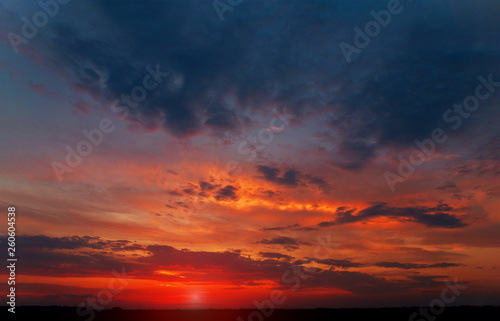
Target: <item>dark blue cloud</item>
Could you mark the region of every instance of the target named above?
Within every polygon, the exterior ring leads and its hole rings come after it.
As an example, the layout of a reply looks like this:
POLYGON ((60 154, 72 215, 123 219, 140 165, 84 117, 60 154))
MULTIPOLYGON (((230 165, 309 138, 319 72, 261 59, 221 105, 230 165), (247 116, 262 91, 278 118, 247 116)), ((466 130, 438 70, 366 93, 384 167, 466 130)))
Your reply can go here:
MULTIPOLYGON (((215 134, 225 131, 234 131, 248 123, 248 113, 269 112, 263 108, 272 104, 284 105, 301 119, 316 115, 329 115, 330 140, 336 147, 331 156, 333 165, 344 170, 358 170, 368 165, 380 147, 398 148, 413 144, 414 140, 428 137, 432 129, 443 124, 442 113, 474 90, 478 75, 500 74, 497 62, 500 51, 499 4, 493 1, 476 2, 468 1, 431 1, 405 2, 403 12, 392 17, 392 21, 349 65, 338 45, 342 42, 353 42, 355 26, 362 27, 373 18, 369 11, 383 9, 387 3, 368 1, 321 1, 307 2, 298 1, 246 1, 230 12, 226 12, 224 22, 220 21, 211 2, 187 1, 103 1, 71 2, 29 44, 45 57, 45 61, 65 74, 74 87, 89 93, 97 99, 112 101, 142 82, 146 66, 159 65, 171 74, 158 89, 148 93, 147 99, 131 111, 130 120, 140 117, 149 129, 162 127, 175 137, 186 137, 203 132, 215 134), (226 100, 227 93, 235 94, 235 101, 226 100), (69 19, 63 15, 77 12, 69 19), (93 23, 89 26, 89 14, 93 23)), ((5 30, 19 30, 21 26, 12 12, 4 9, 5 30)), ((284 179, 292 184, 298 183, 291 171, 284 179)))

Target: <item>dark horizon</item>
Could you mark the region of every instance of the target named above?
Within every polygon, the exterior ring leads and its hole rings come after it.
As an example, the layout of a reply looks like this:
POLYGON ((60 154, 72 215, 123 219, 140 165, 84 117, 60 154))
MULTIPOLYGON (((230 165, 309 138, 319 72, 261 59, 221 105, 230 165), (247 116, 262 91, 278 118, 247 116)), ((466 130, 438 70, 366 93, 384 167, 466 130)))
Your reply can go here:
MULTIPOLYGON (((388 321, 408 320, 412 321, 425 320, 426 313, 440 321, 468 321, 472 318, 482 320, 493 320, 500 315, 500 306, 450 306, 437 314, 433 314, 429 307, 412 307, 388 308, 357 308, 347 309, 343 308, 335 309, 324 308, 310 309, 281 309, 267 310, 245 309, 217 309, 181 310, 134 309, 130 310, 118 308, 106 309, 96 313, 92 320, 98 321, 103 320, 111 321, 116 320, 136 320, 140 318, 144 320, 151 320, 164 319, 181 321, 196 320, 241 321, 266 320, 270 321, 293 320, 303 320, 307 318, 317 320, 329 320, 347 317, 357 319, 369 317, 373 318, 382 317, 388 321)), ((24 315, 42 317, 44 312, 53 321, 63 320, 68 321, 85 321, 90 316, 80 316, 74 312, 77 307, 59 307, 25 307, 18 311, 24 315)))

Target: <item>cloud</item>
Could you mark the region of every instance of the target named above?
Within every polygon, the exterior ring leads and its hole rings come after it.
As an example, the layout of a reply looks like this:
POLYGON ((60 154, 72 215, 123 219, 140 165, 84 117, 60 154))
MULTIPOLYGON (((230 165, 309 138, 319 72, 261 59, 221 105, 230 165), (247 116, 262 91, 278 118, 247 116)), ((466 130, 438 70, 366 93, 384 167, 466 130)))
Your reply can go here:
POLYGON ((199 188, 203 191, 207 190, 210 191, 221 185, 215 185, 205 181, 200 181, 199 186, 199 188))
POLYGON ((445 183, 436 188, 438 190, 443 190, 441 191, 450 190, 456 191, 458 189, 457 185, 453 182, 448 181, 448 182, 445 183))
POLYGON ((281 253, 271 252, 259 252, 259 255, 263 256, 261 257, 276 259, 283 259, 287 261, 289 261, 294 258, 293 257, 281 253))
POLYGON ((396 284, 390 282, 383 278, 360 272, 342 271, 322 270, 313 274, 301 283, 301 288, 328 288, 333 287, 338 288, 357 294, 398 292, 402 291, 402 288, 396 284))
POLYGON ((237 190, 239 189, 235 187, 230 185, 228 185, 224 187, 219 189, 214 197, 216 200, 220 201, 235 200, 238 198, 236 194, 237 190))
POLYGON ((364 264, 350 261, 351 260, 341 259, 323 259, 307 258, 306 262, 308 263, 313 261, 322 264, 328 265, 332 267, 339 267, 344 269, 349 268, 366 266, 364 264))
POLYGON ((263 165, 257 165, 257 171, 262 174, 264 179, 270 182, 280 185, 284 185, 289 187, 293 187, 309 185, 321 189, 325 191, 330 189, 330 185, 322 178, 306 173, 302 173, 296 169, 292 168, 285 170, 281 178, 279 175, 281 171, 277 168, 263 165))
MULTIPOLYGON (((260 279, 264 275, 277 278, 283 270, 290 266, 282 260, 275 260, 270 257, 263 261, 250 258, 234 251, 219 252, 197 251, 192 251, 185 249, 179 249, 166 245, 145 245, 123 240, 105 240, 99 237, 82 236, 60 237, 41 236, 21 236, 17 238, 19 256, 25 261, 25 266, 19 268, 21 273, 29 275, 52 275, 56 274, 64 276, 87 277, 91 275, 112 275, 111 270, 124 267, 127 272, 143 278, 156 278, 154 271, 165 267, 178 268, 184 268, 189 267, 204 271, 217 282, 221 282, 231 274, 233 279, 248 280, 249 274, 253 274, 255 279, 260 279), (213 272, 214 268, 218 271, 213 272)), ((0 247, 6 249, 6 236, 0 236, 0 247)), ((288 259, 287 254, 282 257, 288 259)))
POLYGON ((338 155, 341 155, 342 160, 334 161, 334 165, 342 169, 347 170, 356 170, 365 167, 369 161, 373 159, 375 156, 376 145, 363 141, 354 141, 348 140, 342 142, 338 151, 337 152, 338 155))
MULTIPOLYGON (((177 190, 172 190, 167 193, 171 194, 169 195, 183 197, 181 196, 194 197, 199 196, 205 198, 209 198, 213 197, 216 201, 233 201, 238 199, 238 194, 239 188, 235 186, 231 185, 222 186, 221 184, 213 184, 206 181, 200 181, 199 184, 188 183, 183 185, 179 188, 182 192, 182 193, 177 190)), ((189 210, 190 206, 183 202, 178 201, 174 203, 189 210)))
POLYGON ((183 192, 186 194, 190 195, 194 195, 195 193, 194 189, 190 188, 185 188, 187 189, 183 189, 183 192))
POLYGON ((393 218, 405 222, 413 222, 425 225, 429 227, 456 228, 466 227, 468 224, 462 221, 462 219, 455 214, 448 213, 455 210, 446 204, 440 204, 434 207, 419 206, 399 207, 392 207, 387 205, 387 203, 376 203, 371 206, 359 211, 354 215, 356 209, 348 209, 337 210, 337 216, 335 220, 317 223, 317 227, 325 227, 366 221, 378 217, 384 217, 393 218))
POLYGON ((273 274, 278 273, 282 266, 282 262, 270 260, 264 261, 254 260, 244 256, 239 253, 226 251, 226 252, 193 251, 186 249, 180 250, 170 246, 164 245, 149 245, 146 249, 151 255, 143 260, 151 265, 155 265, 167 267, 191 267, 195 269, 211 269, 216 268, 222 273, 235 273, 240 274, 238 278, 242 278, 244 273, 266 273, 273 274))
POLYGON ((258 243, 262 244, 277 245, 282 245, 286 250, 290 251, 295 250, 299 248, 299 245, 310 245, 310 243, 305 242, 301 242, 295 239, 288 237, 280 236, 279 236, 269 239, 264 239, 257 242, 258 243))
POLYGON ((307 182, 311 185, 313 185, 320 189, 324 190, 325 191, 330 190, 331 187, 330 186, 323 178, 315 176, 309 174, 305 174, 304 177, 307 182))
POLYGON ((462 177, 468 175, 477 177, 492 176, 496 177, 500 175, 500 163, 495 158, 498 156, 494 156, 491 158, 483 157, 479 156, 474 158, 460 159, 450 171, 452 175, 458 177, 462 177))
POLYGON ((172 191, 168 191, 167 193, 172 196, 182 196, 182 194, 175 190, 170 190, 172 191))
POLYGON ((190 209, 189 205, 186 204, 186 203, 179 201, 175 202, 176 206, 177 204, 178 206, 186 209, 190 209))
MULTIPOLYGON (((365 263, 354 262, 350 260, 346 259, 325 259, 307 258, 301 263, 305 263, 316 262, 322 264, 328 265, 332 267, 339 267, 343 269, 352 268, 357 268, 361 267, 374 266, 388 268, 396 268, 409 270, 410 269, 444 268, 464 266, 462 264, 454 263, 446 263, 448 262, 441 263, 425 264, 411 263, 389 262, 365 263)), ((295 264, 300 264, 302 261, 296 261, 295 264)))
MULTIPOLYGON (((448 278, 446 276, 438 275, 411 275, 407 277, 417 282, 419 285, 427 287, 442 286, 444 282, 436 280, 439 279, 444 279, 448 278)), ((462 283, 464 282, 460 282, 458 283, 462 283)))
POLYGON ((422 235, 424 244, 430 244, 434 245, 441 244, 448 244, 452 243, 470 247, 489 248, 498 248, 500 243, 500 235, 498 232, 500 228, 500 223, 489 223, 487 224, 482 224, 472 225, 466 229, 458 231, 452 229, 440 231, 431 230, 423 232, 422 235))
POLYGON ((437 268, 445 268, 462 266, 462 264, 452 263, 445 263, 423 264, 409 263, 391 262, 380 262, 373 264, 376 266, 388 268, 410 269, 416 269, 437 268))
POLYGON ((279 227, 264 228, 261 230, 266 231, 271 231, 284 230, 296 228, 301 226, 298 224, 294 224, 292 225, 291 225, 279 227))
POLYGON ((73 106, 75 109, 74 113, 76 113, 80 112, 85 114, 89 114, 92 110, 96 110, 97 108, 93 105, 85 101, 79 101, 75 103, 74 102, 73 106))
POLYGON ((263 174, 265 179, 268 181, 273 182, 280 185, 284 185, 294 187, 299 185, 300 181, 298 178, 299 172, 294 169, 289 169, 284 173, 282 177, 279 177, 280 170, 279 169, 267 166, 259 165, 257 167, 257 171, 263 174))
POLYGON ((39 94, 41 96, 43 96, 54 100, 58 98, 55 92, 51 91, 49 91, 43 83, 35 83, 31 81, 29 84, 32 91, 39 94))
POLYGON ((272 198, 281 194, 281 192, 280 191, 264 190, 260 192, 265 195, 269 198, 272 198))
POLYGON ((56 237, 49 237, 42 235, 36 236, 22 237, 22 246, 26 248, 38 248, 51 250, 64 249, 73 250, 86 248, 93 249, 120 251, 127 251, 144 250, 144 247, 128 240, 114 240, 116 241, 103 240, 99 237, 86 236, 56 237))
POLYGON ((234 109, 230 110, 220 106, 212 106, 207 108, 206 115, 206 120, 204 121, 204 125, 209 128, 215 133, 219 133, 219 136, 231 131, 236 131, 244 125, 249 119, 243 116, 238 117, 234 109))
MULTIPOLYGON (((258 252, 263 259, 252 258, 234 250, 221 252, 195 251, 157 244, 147 245, 121 240, 106 240, 99 237, 77 236, 64 237, 32 236, 20 235, 18 239, 19 256, 25 264, 19 267, 19 272, 25 275, 53 276, 54 274, 70 277, 113 277, 112 270, 123 269, 127 274, 137 279, 150 279, 171 282, 189 282, 232 285, 237 286, 256 284, 275 280, 281 289, 290 289, 290 279, 306 273, 309 277, 300 279, 300 289, 315 288, 326 288, 341 289, 355 294, 398 293, 407 290, 424 287, 433 287, 440 284, 435 280, 446 276, 432 276, 410 275, 406 281, 391 281, 381 277, 362 272, 327 270, 316 268, 314 272, 303 265, 316 259, 308 258, 290 264, 293 257, 279 252, 258 252), (169 273, 156 273, 164 269, 169 273), (138 255, 124 255, 131 252, 138 255)), ((361 264, 348 260, 326 259, 317 262, 344 269, 362 266, 361 264)), ((295 248, 300 244, 307 244, 287 237, 277 237, 270 240, 263 240, 262 244, 276 244, 295 248)), ((1 236, 0 248, 6 249, 6 236, 1 236)), ((452 263, 436 263, 434 267, 449 267, 452 263)), ((85 289, 76 289, 73 293, 82 294, 85 289)), ((28 284, 33 289, 37 284, 28 284)), ((61 286, 49 285, 56 288, 61 286)))

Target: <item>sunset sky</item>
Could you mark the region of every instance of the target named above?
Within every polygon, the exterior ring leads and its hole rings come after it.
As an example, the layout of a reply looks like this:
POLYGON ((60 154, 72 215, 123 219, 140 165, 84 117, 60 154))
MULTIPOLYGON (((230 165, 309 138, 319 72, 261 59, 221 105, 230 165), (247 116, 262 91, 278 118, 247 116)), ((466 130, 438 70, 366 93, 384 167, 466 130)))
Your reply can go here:
MULTIPOLYGON (((107 288, 118 272, 123 286, 105 307, 142 308, 252 308, 255 301, 268 300, 273 289, 283 291, 286 299, 278 308, 422 306, 439 297, 447 279, 468 287, 450 304, 500 304, 500 125, 500 2, 492 0, 346 1, 225 1, 59 1, 44 9, 35 1, 0 0, 0 212, 15 205, 17 216, 17 305, 78 305, 107 288), (375 36, 367 36, 366 26, 379 26, 375 36), (379 14, 391 10, 390 17, 379 14)), ((7 214, 0 219, 1 253, 6 256, 7 214)), ((4 281, 9 270, 1 269, 0 276, 4 281)))

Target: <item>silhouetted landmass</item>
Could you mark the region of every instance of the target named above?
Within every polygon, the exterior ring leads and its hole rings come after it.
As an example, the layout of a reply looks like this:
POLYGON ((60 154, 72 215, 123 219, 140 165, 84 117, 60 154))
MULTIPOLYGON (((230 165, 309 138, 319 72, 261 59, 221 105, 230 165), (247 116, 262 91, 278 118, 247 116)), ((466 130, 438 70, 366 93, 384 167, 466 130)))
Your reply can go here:
MULTIPOLYGON (((7 320, 88 321, 119 321, 153 321, 162 320, 185 321, 275 321, 312 320, 316 321, 361 320, 407 321, 413 313, 419 313, 420 307, 390 308, 362 309, 276 309, 269 314, 270 311, 264 311, 268 316, 263 315, 261 311, 248 309, 206 310, 127 310, 116 308, 96 312, 93 319, 89 315, 79 316, 74 307, 64 307, 52 306, 50 307, 17 307, 15 314, 9 313, 4 307, 1 320, 6 320, 5 315, 7 314, 7 320)), ((499 320, 500 314, 500 307, 490 306, 462 306, 458 307, 446 307, 440 315, 434 315, 424 306, 431 317, 428 321, 480 321, 499 320)), ((422 315, 414 316, 413 321, 422 321, 427 319, 422 315)))

